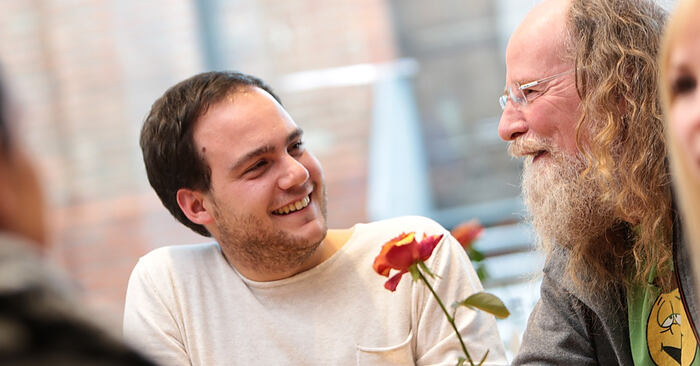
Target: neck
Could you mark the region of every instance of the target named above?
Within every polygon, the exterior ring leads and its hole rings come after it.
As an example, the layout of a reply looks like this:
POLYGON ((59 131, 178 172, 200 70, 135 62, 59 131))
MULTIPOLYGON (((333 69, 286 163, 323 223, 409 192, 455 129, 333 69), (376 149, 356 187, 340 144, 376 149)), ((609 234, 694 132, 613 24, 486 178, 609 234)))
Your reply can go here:
POLYGON ((267 282, 285 279, 311 269, 325 261, 338 251, 349 239, 353 233, 353 229, 329 229, 326 236, 314 251, 307 258, 302 260, 300 264, 291 266, 274 271, 267 270, 263 271, 258 267, 247 263, 243 263, 239 260, 235 260, 235 253, 227 253, 227 251, 222 245, 222 252, 227 261, 242 275, 250 280, 258 282, 267 282))

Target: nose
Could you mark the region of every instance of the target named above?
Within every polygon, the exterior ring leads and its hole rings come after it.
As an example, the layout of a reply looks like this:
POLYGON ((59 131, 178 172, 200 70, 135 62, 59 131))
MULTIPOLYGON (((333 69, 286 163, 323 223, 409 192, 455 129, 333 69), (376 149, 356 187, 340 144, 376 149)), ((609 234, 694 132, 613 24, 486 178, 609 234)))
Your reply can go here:
POLYGON ((303 163, 292 156, 287 155, 284 161, 284 169, 278 181, 279 187, 283 190, 287 190, 301 185, 308 181, 309 177, 309 171, 303 164, 303 163))
POLYGON ((509 100, 502 114, 499 122, 498 131, 499 137, 505 141, 514 141, 517 137, 526 133, 528 129, 527 124, 522 115, 514 106, 512 101, 509 100))

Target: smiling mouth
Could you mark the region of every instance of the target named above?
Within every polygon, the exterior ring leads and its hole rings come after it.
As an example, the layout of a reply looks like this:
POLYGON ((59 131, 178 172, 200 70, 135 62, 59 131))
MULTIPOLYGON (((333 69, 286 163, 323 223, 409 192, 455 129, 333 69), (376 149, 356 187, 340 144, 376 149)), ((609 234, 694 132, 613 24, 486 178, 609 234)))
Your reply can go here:
POLYGON ((310 195, 309 195, 295 202, 289 204, 283 207, 272 212, 273 214, 278 215, 287 215, 301 210, 305 208, 309 205, 310 201, 310 195))
POLYGON ((546 150, 540 150, 533 154, 533 162, 537 160, 541 157, 548 153, 547 152, 546 150))

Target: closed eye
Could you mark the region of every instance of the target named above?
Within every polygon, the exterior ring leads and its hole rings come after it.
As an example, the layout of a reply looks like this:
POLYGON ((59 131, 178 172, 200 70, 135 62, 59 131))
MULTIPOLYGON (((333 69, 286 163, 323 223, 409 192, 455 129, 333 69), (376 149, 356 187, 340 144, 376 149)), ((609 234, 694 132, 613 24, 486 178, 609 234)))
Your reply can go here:
POLYGON ((534 93, 538 92, 537 91, 533 89, 529 88, 526 88, 522 90, 523 94, 527 96, 528 95, 534 93))
POLYGON ((263 159, 259 160, 245 171, 244 174, 249 174, 253 173, 253 174, 261 172, 269 163, 267 159, 263 159))
POLYGON ((539 90, 531 88, 526 88, 522 90, 523 95, 529 100, 527 101, 531 101, 542 94, 542 90, 539 90))
POLYGON ((288 150, 291 156, 298 156, 302 154, 304 152, 305 148, 302 140, 298 140, 293 143, 290 146, 288 150))

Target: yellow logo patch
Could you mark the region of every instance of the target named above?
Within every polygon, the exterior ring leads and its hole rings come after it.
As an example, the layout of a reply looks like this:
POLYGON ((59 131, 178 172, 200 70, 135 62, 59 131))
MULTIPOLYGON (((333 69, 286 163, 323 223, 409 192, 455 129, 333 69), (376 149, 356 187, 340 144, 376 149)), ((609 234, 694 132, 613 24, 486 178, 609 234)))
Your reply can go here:
POLYGON ((670 292, 660 294, 652 307, 647 324, 647 346, 652 359, 657 365, 676 365, 687 366, 691 364, 695 357, 697 345, 681 301, 678 288, 670 292))

